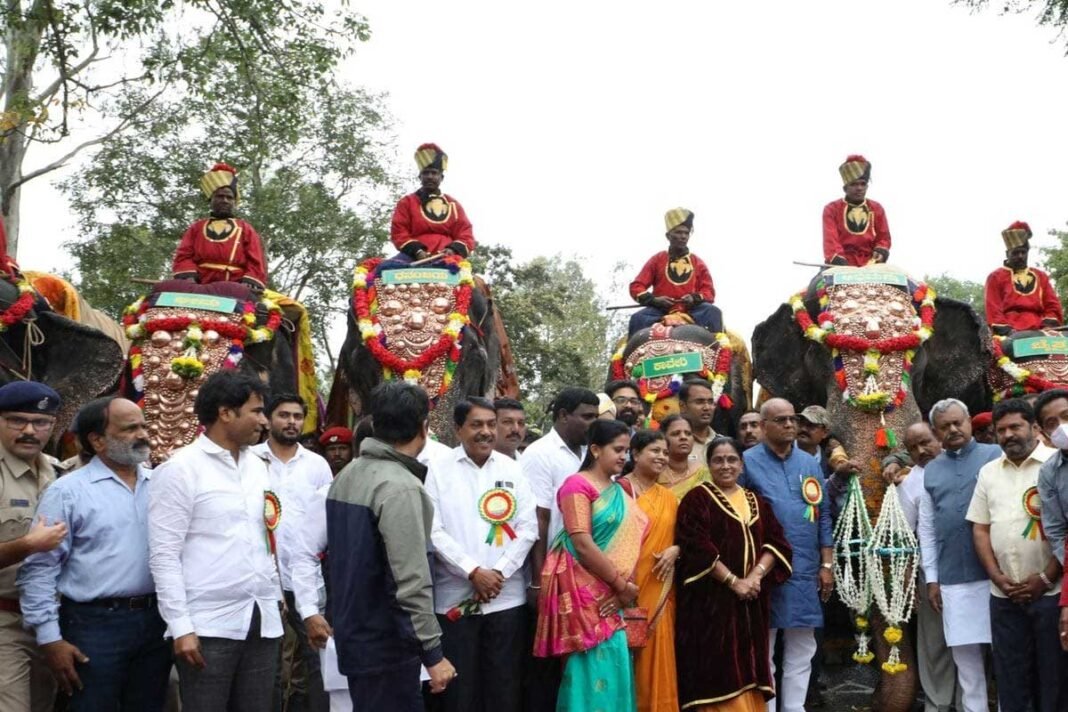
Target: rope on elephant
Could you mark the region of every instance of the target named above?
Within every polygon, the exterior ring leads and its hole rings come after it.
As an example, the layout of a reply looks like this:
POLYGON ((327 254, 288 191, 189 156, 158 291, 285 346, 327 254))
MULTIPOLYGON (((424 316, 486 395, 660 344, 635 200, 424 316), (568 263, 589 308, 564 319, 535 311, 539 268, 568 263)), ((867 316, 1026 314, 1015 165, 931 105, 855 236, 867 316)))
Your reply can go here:
POLYGON ((835 570, 836 587, 840 598, 853 614, 856 633, 857 651, 852 655, 855 661, 862 664, 870 663, 874 656, 867 646, 871 640, 869 633, 870 625, 869 613, 873 597, 871 584, 869 546, 872 536, 872 528, 858 476, 854 474, 849 479, 846 501, 834 530, 835 570))
POLYGON ((873 531, 869 547, 870 557, 871 586, 874 599, 888 626, 883 633, 884 640, 892 646, 888 658, 881 666, 885 672, 893 675, 908 668, 900 659, 899 644, 903 637, 903 627, 910 620, 915 603, 916 590, 917 541, 901 507, 896 485, 890 484, 887 488, 877 522, 873 531))

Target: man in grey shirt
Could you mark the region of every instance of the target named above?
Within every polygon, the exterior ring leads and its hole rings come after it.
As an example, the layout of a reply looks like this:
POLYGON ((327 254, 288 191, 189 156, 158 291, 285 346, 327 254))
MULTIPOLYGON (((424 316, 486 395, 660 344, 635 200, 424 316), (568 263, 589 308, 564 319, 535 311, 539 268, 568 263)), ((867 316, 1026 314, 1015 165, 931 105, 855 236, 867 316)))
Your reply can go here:
POLYGON ((1040 394, 1034 404, 1037 423, 1052 444, 1058 451, 1045 462, 1039 472, 1038 486, 1041 503, 1041 515, 1043 530, 1051 546, 1052 552, 1063 566, 1065 562, 1065 538, 1068 531, 1068 389, 1054 389, 1040 394))

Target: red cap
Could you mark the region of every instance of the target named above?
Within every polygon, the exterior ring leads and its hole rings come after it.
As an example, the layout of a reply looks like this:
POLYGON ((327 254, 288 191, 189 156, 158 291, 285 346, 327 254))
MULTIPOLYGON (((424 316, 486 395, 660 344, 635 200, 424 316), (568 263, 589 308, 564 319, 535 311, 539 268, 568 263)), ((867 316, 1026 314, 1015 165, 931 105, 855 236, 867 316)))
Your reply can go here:
POLYGON ((334 444, 346 444, 351 445, 353 436, 351 429, 341 426, 335 426, 328 429, 320 436, 319 441, 321 445, 326 446, 334 444))
POLYGON ((992 424, 992 414, 990 411, 977 414, 971 418, 971 423, 973 430, 987 427, 992 424))

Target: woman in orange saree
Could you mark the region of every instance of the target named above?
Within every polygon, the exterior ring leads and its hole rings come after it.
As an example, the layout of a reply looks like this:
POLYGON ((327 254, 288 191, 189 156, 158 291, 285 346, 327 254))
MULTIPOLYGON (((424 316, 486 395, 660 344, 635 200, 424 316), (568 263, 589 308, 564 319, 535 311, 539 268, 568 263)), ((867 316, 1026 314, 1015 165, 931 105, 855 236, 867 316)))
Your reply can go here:
POLYGON ((669 458, 667 465, 662 471, 658 480, 660 484, 668 488, 675 496, 677 501, 681 502, 682 498, 692 489, 703 482, 710 481, 709 469, 705 462, 690 459, 694 443, 692 428, 688 420, 683 415, 671 414, 660 423, 660 430, 666 437, 669 458))
POLYGON ((666 439, 662 431, 640 430, 631 438, 631 455, 635 469, 619 482, 637 499, 638 505, 649 518, 649 529, 640 551, 635 577, 638 588, 638 606, 648 612, 649 629, 647 645, 635 650, 634 665, 638 712, 676 712, 679 708, 675 659, 675 610, 674 569, 680 548, 674 544, 677 504, 676 496, 667 488, 657 483, 657 478, 666 466, 668 455, 666 439))

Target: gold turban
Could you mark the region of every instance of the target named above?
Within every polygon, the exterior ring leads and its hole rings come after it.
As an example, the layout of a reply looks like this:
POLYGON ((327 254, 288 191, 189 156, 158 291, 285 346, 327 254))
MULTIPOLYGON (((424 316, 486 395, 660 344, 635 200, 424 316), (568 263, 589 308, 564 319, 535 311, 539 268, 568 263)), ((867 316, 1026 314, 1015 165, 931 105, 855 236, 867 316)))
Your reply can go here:
POLYGON ((674 228, 684 225, 688 227, 693 228, 694 213, 687 209, 679 207, 670 210, 665 213, 665 221, 666 231, 670 232, 674 228))
POLYGON ((435 168, 443 172, 447 170, 448 156, 440 147, 433 143, 424 143, 418 147, 415 153, 415 160, 420 171, 429 168, 435 168))
POLYGON ((233 190, 235 203, 239 200, 237 173, 236 169, 224 163, 217 163, 207 172, 202 177, 200 183, 201 188, 205 195, 210 199, 216 190, 222 187, 229 187, 233 190))
POLYGON ((1011 250, 1017 247, 1028 245, 1032 232, 1027 222, 1017 221, 1001 232, 1005 244, 1006 250, 1011 250))
POLYGON ((844 186, 858 180, 870 180, 871 164, 862 155, 849 155, 839 169, 844 186))

